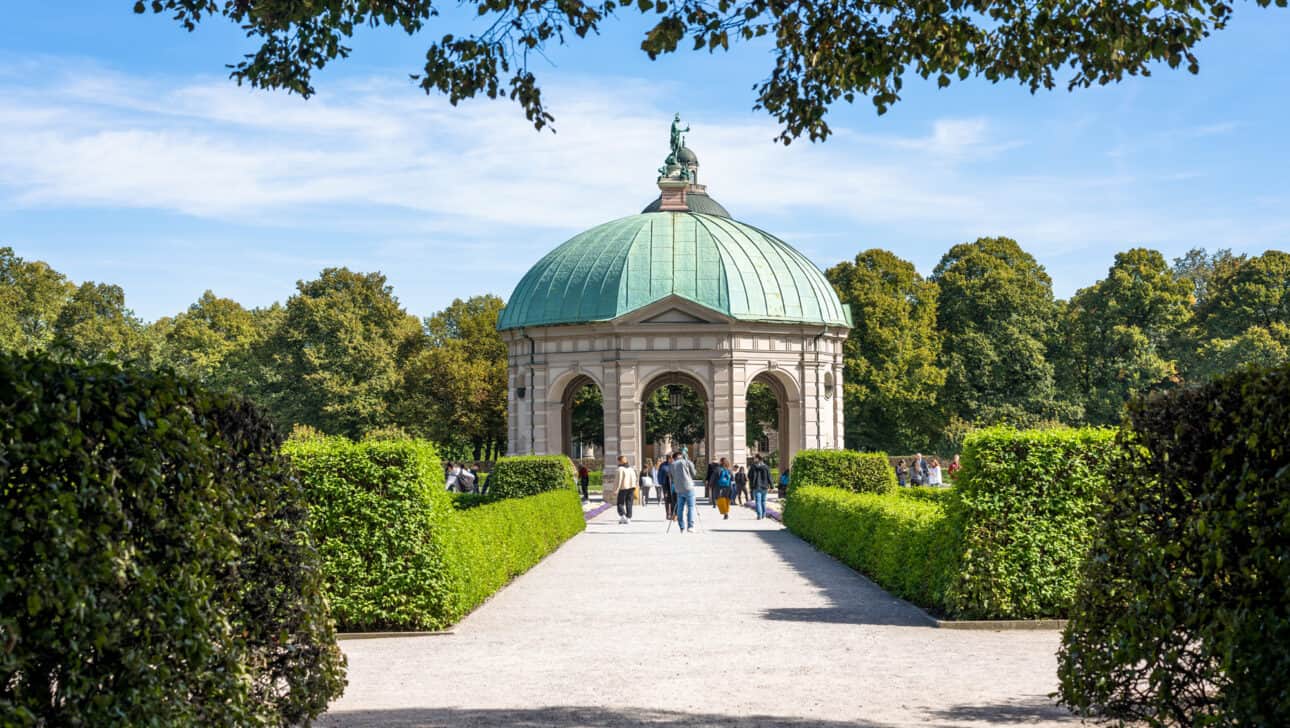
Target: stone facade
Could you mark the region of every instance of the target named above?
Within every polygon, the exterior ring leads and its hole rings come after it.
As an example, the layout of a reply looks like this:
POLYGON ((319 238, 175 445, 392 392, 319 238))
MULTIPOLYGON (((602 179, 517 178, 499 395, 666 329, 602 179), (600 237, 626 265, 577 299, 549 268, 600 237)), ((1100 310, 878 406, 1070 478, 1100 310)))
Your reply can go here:
POLYGON ((835 449, 843 447, 842 356, 847 327, 832 325, 754 322, 735 319, 684 298, 671 296, 607 322, 507 329, 501 332, 508 347, 509 382, 509 451, 513 454, 571 454, 567 404, 572 392, 589 381, 600 387, 604 401, 606 489, 612 488, 613 465, 622 453, 634 467, 640 467, 643 444, 643 402, 660 385, 689 383, 707 402, 706 452, 742 465, 748 459, 745 439, 746 391, 754 379, 766 382, 775 390, 781 409, 778 431, 781 462, 789 462, 797 450, 811 448, 835 449))

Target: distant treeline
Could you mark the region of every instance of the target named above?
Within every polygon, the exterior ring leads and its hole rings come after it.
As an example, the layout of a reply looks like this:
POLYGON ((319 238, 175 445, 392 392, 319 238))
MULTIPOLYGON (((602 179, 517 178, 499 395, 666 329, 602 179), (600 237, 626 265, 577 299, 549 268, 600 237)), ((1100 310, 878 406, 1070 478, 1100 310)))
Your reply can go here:
MULTIPOLYGON (((846 349, 847 446, 858 449, 956 451, 966 431, 981 425, 1116 424, 1132 395, 1210 378, 1249 362, 1273 364, 1290 360, 1290 255, 1275 250, 1253 257, 1196 249, 1170 263, 1157 251, 1137 247, 1116 255, 1106 277, 1063 301, 1053 297, 1050 277, 1031 255, 1009 238, 985 238, 951 247, 927 279, 894 253, 872 248, 826 271, 841 298, 852 307, 855 325, 846 349)), ((0 347, 17 351, 42 350, 70 358, 128 360, 148 366, 167 365, 217 387, 241 392, 265 407, 283 427, 302 425, 352 437, 394 428, 444 444, 446 457, 482 460, 503 451, 506 437, 506 350, 494 326, 503 301, 491 294, 458 301, 422 321, 402 308, 382 274, 327 268, 315 280, 301 281, 286 303, 251 310, 208 291, 185 311, 147 324, 126 308, 121 287, 91 281, 76 285, 41 261, 23 261, 9 248, 0 248, 0 347)))

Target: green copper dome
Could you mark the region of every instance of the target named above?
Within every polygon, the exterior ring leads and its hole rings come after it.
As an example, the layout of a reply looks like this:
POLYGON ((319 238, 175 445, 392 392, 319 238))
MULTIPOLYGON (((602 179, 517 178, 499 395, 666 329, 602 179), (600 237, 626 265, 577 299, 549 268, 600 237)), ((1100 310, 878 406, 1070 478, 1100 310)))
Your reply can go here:
POLYGON ((774 236, 727 217, 689 212, 649 212, 602 224, 572 238, 539 261, 520 281, 499 317, 498 329, 609 321, 674 294, 739 320, 849 326, 847 313, 827 279, 805 256, 774 236))

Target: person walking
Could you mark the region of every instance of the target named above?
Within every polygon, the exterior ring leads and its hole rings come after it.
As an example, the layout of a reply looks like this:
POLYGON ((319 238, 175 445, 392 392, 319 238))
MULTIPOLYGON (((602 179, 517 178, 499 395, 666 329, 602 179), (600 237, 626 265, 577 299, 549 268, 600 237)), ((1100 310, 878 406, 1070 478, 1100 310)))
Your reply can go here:
POLYGON ((708 464, 708 470, 703 475, 703 489, 706 490, 706 496, 708 499, 708 507, 717 507, 717 478, 721 473, 721 462, 713 461, 708 464))
POLYGON ((749 502, 748 485, 748 477, 743 465, 739 465, 736 469, 734 476, 735 484, 735 504, 743 504, 749 502))
POLYGON ((675 514, 675 496, 670 483, 671 457, 666 455, 660 460, 655 478, 665 510, 666 517, 670 522, 675 514))
POLYGON ((460 472, 460 470, 455 463, 449 462, 446 474, 446 490, 453 493, 457 488, 460 472))
POLYGON ((640 500, 642 505, 647 506, 649 502, 650 495, 655 486, 654 476, 653 461, 647 459, 643 466, 639 477, 640 491, 640 500))
POLYGON ((716 488, 716 498, 717 506, 724 520, 728 520, 733 486, 733 476, 729 468, 729 459, 722 457, 719 462, 716 477, 714 481, 716 488))
POLYGON ((625 455, 619 455, 618 462, 616 485, 617 491, 617 508, 620 524, 630 524, 633 512, 632 508, 637 488, 637 476, 635 472, 630 466, 625 455))
POLYGON ((929 481, 929 467, 927 462, 923 457, 921 453, 916 453, 911 469, 910 481, 911 485, 918 486, 927 485, 929 481))
POLYGON ((904 459, 899 459, 895 467, 895 470, 899 486, 903 488, 908 485, 909 471, 904 459))
POLYGON ((475 477, 471 471, 465 467, 463 463, 458 463, 457 468, 458 472, 457 479, 458 492, 463 493, 474 493, 475 477))
POLYGON ((786 497, 788 488, 791 482, 790 471, 787 467, 779 476, 778 489, 778 496, 782 499, 786 497))
POLYGON ((695 516, 694 469, 693 464, 679 452, 674 454, 670 475, 670 482, 676 494, 676 510, 678 527, 681 533, 693 530, 695 516), (688 508, 688 523, 686 516, 688 508))
POLYGON ((934 458, 930 459, 928 482, 929 485, 938 487, 942 485, 942 478, 941 467, 938 459, 934 458))
POLYGON ((583 464, 578 466, 578 482, 582 500, 584 503, 589 501, 589 472, 584 463, 583 464))
POLYGON ((958 473, 961 469, 960 456, 956 454, 947 469, 949 478, 952 482, 957 480, 958 473))
POLYGON ((769 467, 762 459, 761 454, 755 454, 748 478, 752 493, 758 521, 765 517, 767 492, 771 484, 771 477, 769 467))

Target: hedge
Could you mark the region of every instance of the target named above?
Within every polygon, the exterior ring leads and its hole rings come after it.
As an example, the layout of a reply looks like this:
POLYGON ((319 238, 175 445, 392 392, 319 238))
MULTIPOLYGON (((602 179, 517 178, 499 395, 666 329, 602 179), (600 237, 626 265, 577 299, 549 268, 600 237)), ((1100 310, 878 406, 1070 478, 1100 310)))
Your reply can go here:
POLYGON ((444 627, 452 599, 445 577, 443 545, 435 538, 436 530, 452 510, 451 499, 440 483, 442 471, 434 444, 416 440, 370 440, 357 443, 340 436, 319 439, 288 442, 283 449, 303 477, 311 504, 310 527, 324 561, 327 592, 338 627, 343 631, 430 630, 444 627))
POLYGON ((451 533, 445 539, 445 568, 452 598, 446 616, 451 623, 468 613, 516 576, 526 571, 567 540, 585 529, 585 521, 579 496, 570 489, 561 489, 523 498, 503 499, 477 505, 456 513, 450 521, 451 533))
POLYGON ((1121 440, 1124 450, 1123 475, 1111 494, 1059 654, 1060 700, 1082 713, 1156 725, 1282 726, 1290 712, 1290 649, 1290 428, 1290 367, 1245 370, 1200 387, 1178 390, 1133 403, 1121 440))
POLYGON ((884 452, 864 453, 846 450, 803 450, 795 454, 790 473, 790 490, 805 486, 841 487, 856 492, 887 493, 893 491, 898 487, 896 476, 884 452))
MULTIPOLYGON (((449 626, 585 526, 580 501, 571 485, 528 497, 506 497, 514 488, 497 489, 495 474, 488 496, 449 493, 444 490, 441 466, 433 443, 415 440, 373 440, 355 443, 341 437, 287 443, 284 449, 299 469, 313 505, 311 523, 323 558, 328 593, 338 625, 345 631, 436 630, 449 626)), ((548 475, 562 458, 505 458, 497 464, 499 470, 507 460, 521 461, 512 473, 528 471, 548 475)))
POLYGON ((961 616, 976 618, 1032 618, 1065 616, 1073 603, 1080 581, 1080 568, 1090 548, 1116 460, 1115 430, 1101 428, 1017 430, 1003 426, 972 432, 965 438, 961 472, 955 486, 954 507, 963 529, 963 553, 960 575, 948 609, 961 616))
POLYGON ((505 498, 523 497, 553 490, 576 488, 576 473, 570 460, 564 456, 511 456, 500 458, 494 465, 488 482, 490 494, 505 498))
POLYGON ((309 721, 344 689, 344 665, 327 612, 317 554, 310 542, 301 486, 277 451, 279 440, 267 418, 241 399, 209 392, 169 373, 145 373, 111 366, 56 363, 44 358, 0 356, 0 689, 0 725, 282 725, 309 721))
POLYGON ((856 493, 841 489, 808 485, 795 489, 783 510, 784 524, 795 534, 868 576, 889 591, 918 604, 935 607, 944 603, 956 571, 960 549, 957 542, 959 534, 940 503, 906 497, 900 494, 856 493))
POLYGON ((907 488, 884 494, 851 493, 844 489, 809 486, 795 491, 785 507, 785 524, 801 537, 872 577, 880 585, 944 616, 971 619, 1018 619, 1065 616, 1072 606, 1115 460, 1114 431, 1095 429, 1018 430, 995 428, 972 433, 965 442, 962 473, 953 489, 907 488))

